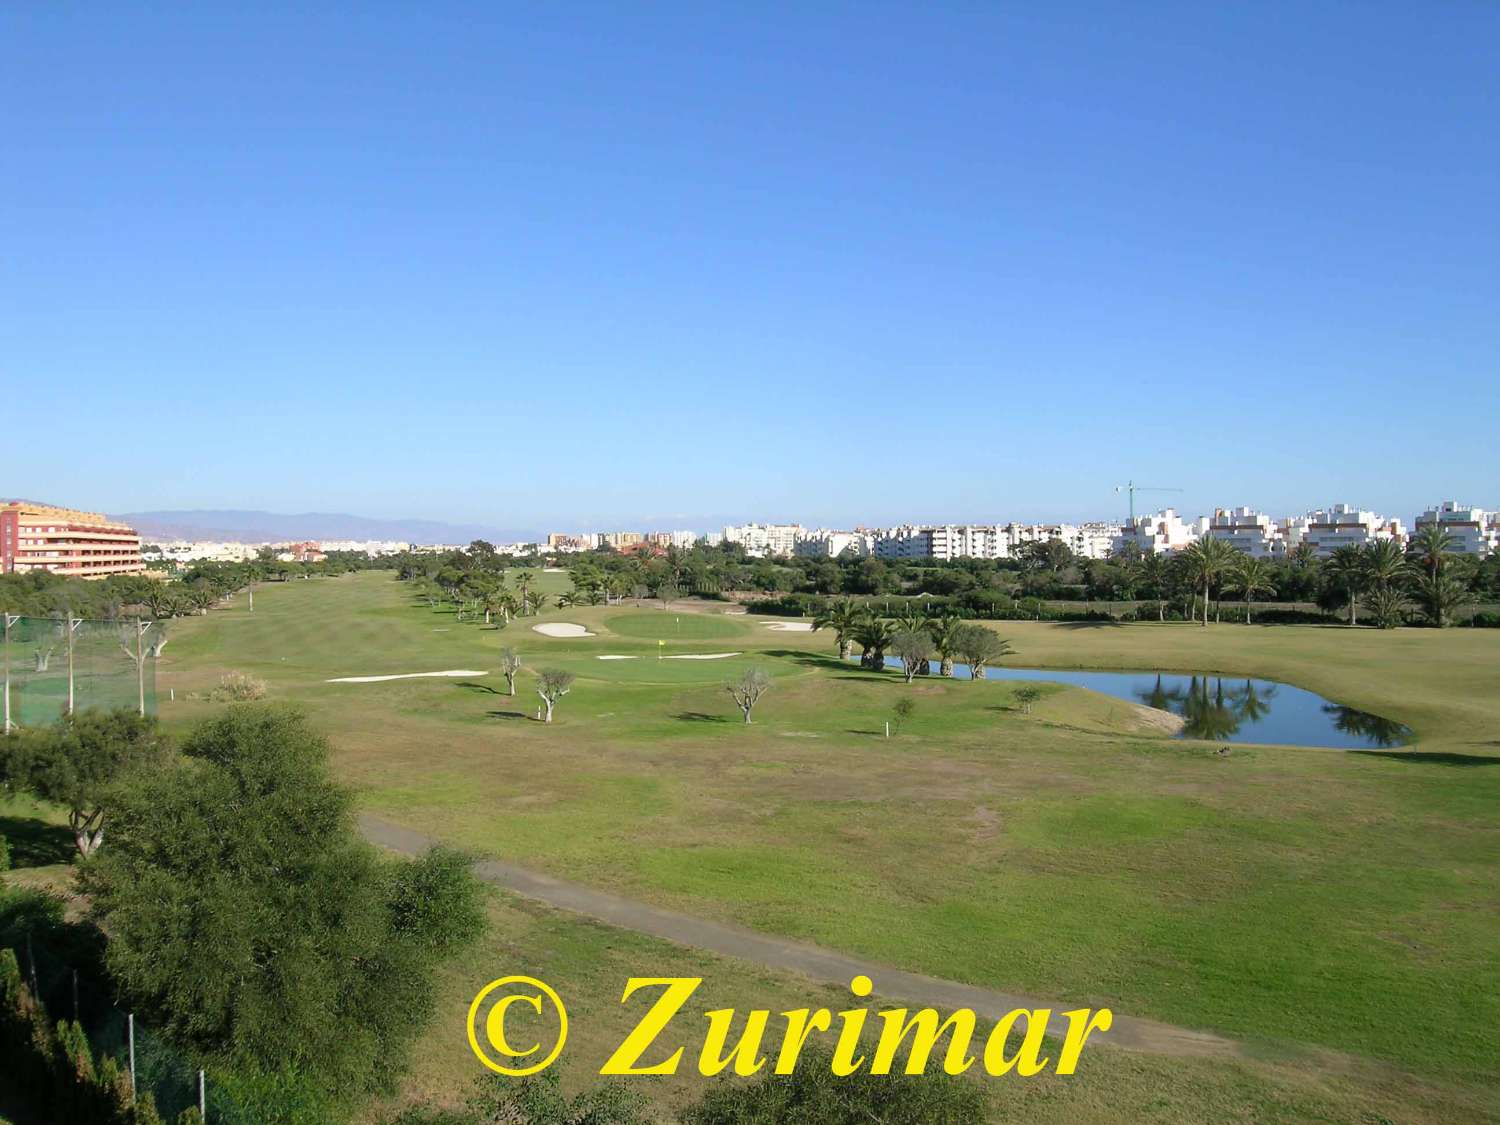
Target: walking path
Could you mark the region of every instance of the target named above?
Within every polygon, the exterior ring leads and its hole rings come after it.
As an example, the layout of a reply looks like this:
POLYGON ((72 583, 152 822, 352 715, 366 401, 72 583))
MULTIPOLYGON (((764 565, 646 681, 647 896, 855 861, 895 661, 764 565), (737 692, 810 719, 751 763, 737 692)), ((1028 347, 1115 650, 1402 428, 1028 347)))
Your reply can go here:
MULTIPOLYGON (((880 995, 946 1011, 970 1007, 980 1018, 995 1019, 1016 1008, 1050 1008, 1054 1013, 1048 1032, 1061 1037, 1068 1022, 1056 1013, 1082 1006, 1017 995, 918 974, 840 954, 816 946, 671 911, 535 872, 502 860, 483 860, 474 865, 477 876, 508 891, 616 926, 719 955, 741 959, 771 969, 796 973, 823 984, 846 987, 856 974, 870 977, 880 995)), ((1096 1032, 1090 1039, 1125 1049, 1178 1056, 1233 1057, 1243 1053, 1239 1044, 1223 1037, 1115 1013, 1109 1033, 1096 1032)), ((437 842, 427 835, 364 813, 358 818, 362 832, 372 843, 406 855, 419 855, 437 842)))

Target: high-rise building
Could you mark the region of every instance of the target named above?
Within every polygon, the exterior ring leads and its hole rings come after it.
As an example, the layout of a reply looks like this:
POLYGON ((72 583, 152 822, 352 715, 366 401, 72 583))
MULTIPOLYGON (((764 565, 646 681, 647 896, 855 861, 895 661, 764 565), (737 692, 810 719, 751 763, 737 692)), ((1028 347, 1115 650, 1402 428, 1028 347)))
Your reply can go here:
POLYGON ((1453 539, 1449 550, 1455 553, 1484 557, 1500 547, 1500 528, 1496 524, 1494 514, 1478 508, 1461 505, 1454 501, 1446 501, 1433 508, 1429 509, 1415 520, 1415 530, 1420 531, 1429 526, 1436 526, 1447 532, 1453 539))
POLYGON ((19 500, 0 503, 0 572, 15 573, 44 570, 60 575, 87 578, 100 578, 113 575, 144 572, 140 537, 134 529, 112 521, 102 514, 55 507, 19 500))

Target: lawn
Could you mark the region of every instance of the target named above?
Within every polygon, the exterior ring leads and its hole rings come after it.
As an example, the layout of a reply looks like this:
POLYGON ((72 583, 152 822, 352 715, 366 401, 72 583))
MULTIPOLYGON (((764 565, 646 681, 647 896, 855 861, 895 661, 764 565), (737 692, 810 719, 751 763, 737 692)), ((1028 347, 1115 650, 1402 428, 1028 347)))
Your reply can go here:
MULTIPOLYGON (((665 906, 811 941, 904 968, 1220 1032, 1249 1042, 1257 1061, 1229 1064, 1104 1053, 1073 1082, 1010 1084, 999 1106, 1043 1120, 1111 1119, 1124 1105, 1164 1119, 1358 1119, 1383 1107, 1391 1119, 1454 1119, 1494 1110, 1500 1051, 1500 829, 1500 701, 1494 688, 1500 636, 1482 630, 1381 632, 1309 627, 1002 624, 1022 663, 1044 666, 1214 671, 1282 679, 1413 726, 1415 751, 1366 753, 1209 745, 1158 737, 1134 707, 1074 688, 1054 689, 1026 716, 1013 704, 1011 684, 920 680, 911 686, 834 661, 829 635, 781 632, 696 605, 572 608, 490 630, 425 607, 385 572, 261 587, 255 600, 177 624, 159 671, 163 718, 176 727, 212 710, 199 696, 227 669, 263 676, 273 697, 306 705, 336 745, 335 767, 370 811, 472 849, 665 906), (515 647, 528 665, 512 698, 499 675, 330 685, 329 677, 495 667, 501 646, 515 647), (530 668, 562 666, 579 676, 551 726, 535 722, 530 668), (773 685, 747 728, 721 685, 751 663, 773 673, 773 685), (537 621, 579 622, 597 635, 558 640, 531 631, 537 621), (911 697, 917 710, 895 738, 882 736, 896 700, 911 697), (742 652, 729 660, 657 660, 657 656, 742 652)), ((623 976, 700 956, 497 897, 494 939, 449 981, 454 1005, 501 971, 547 970, 588 995, 589 1020, 613 1008, 623 976)), ((452 1026, 439 1027, 425 1049, 414 1085, 443 1092, 473 1069, 452 1026)), ((774 1005, 810 986, 724 963, 714 973, 748 1001, 774 1005)))

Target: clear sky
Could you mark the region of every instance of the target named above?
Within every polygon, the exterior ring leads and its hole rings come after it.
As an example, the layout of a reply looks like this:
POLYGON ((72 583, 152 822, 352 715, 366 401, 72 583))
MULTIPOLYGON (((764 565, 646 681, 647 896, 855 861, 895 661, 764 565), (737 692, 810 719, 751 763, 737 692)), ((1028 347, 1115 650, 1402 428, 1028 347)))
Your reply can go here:
POLYGON ((1113 516, 1118 481, 1178 486, 1187 511, 1245 502, 1280 515, 1341 499, 1405 516, 1442 497, 1500 505, 1500 6, 1488 1, 1251 4, 416 4, 6 4, 0 15, 0 492, 113 511, 220 506, 443 518, 512 527, 695 526, 746 516, 830 523, 1113 516))

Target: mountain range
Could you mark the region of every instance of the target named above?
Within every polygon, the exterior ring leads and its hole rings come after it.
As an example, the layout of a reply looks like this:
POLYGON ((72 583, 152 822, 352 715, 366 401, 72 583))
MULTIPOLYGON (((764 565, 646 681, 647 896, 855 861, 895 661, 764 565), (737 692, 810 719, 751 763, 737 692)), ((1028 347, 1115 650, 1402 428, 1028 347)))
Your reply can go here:
POLYGON ((460 524, 413 518, 379 519, 339 513, 312 513, 288 514, 251 510, 165 510, 111 514, 117 519, 137 529, 145 540, 182 539, 251 542, 301 540, 392 540, 426 544, 466 544, 479 537, 497 543, 537 541, 535 532, 474 524, 460 524))

